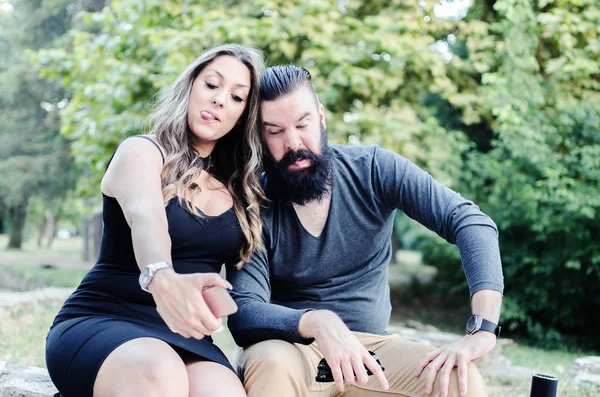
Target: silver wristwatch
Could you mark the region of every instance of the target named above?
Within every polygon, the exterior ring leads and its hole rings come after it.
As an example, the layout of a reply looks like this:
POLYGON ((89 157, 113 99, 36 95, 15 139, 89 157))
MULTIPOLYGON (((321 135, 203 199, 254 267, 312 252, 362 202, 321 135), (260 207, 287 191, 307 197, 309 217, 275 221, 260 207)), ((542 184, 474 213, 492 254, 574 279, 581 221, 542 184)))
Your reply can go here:
POLYGON ((173 268, 172 264, 165 262, 159 262, 150 264, 143 268, 140 274, 139 279, 139 284, 142 290, 149 292, 148 287, 152 280, 154 275, 158 270, 166 268, 173 268))

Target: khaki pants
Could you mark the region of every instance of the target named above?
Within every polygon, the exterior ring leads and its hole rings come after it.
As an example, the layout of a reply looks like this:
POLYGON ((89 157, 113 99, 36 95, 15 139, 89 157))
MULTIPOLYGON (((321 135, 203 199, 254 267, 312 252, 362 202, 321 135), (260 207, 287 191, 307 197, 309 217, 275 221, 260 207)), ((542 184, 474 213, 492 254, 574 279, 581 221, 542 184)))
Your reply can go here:
MULTIPOLYGON (((384 336, 354 332, 360 341, 367 349, 376 353, 385 368, 384 373, 390 385, 389 390, 384 391, 373 376, 369 376, 369 381, 364 386, 345 384, 345 392, 341 393, 336 389, 334 383, 320 383, 315 381, 318 363, 323 357, 316 343, 309 345, 294 344, 280 340, 270 340, 258 343, 243 350, 238 358, 238 371, 245 384, 248 397, 360 397, 407 396, 411 397, 424 396, 424 375, 417 379, 413 374, 418 363, 432 347, 404 340, 397 334, 384 336)), ((470 363, 468 367, 468 397, 484 397, 488 395, 482 378, 474 364, 470 363)), ((452 371, 448 397, 459 397, 457 379, 457 368, 452 371)), ((432 396, 439 396, 439 386, 436 379, 432 396)))

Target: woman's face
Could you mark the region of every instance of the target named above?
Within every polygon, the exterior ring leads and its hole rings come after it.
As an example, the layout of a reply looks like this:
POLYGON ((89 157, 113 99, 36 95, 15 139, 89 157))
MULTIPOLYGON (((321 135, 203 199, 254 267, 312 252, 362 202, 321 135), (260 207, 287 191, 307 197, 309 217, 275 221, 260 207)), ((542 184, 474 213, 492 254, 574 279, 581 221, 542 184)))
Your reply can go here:
POLYGON ((207 156, 213 149, 218 139, 222 137, 231 131, 242 115, 247 105, 251 84, 251 77, 249 69, 238 59, 232 56, 219 56, 205 66, 194 81, 190 95, 187 113, 187 121, 193 135, 193 144, 203 157, 207 156))

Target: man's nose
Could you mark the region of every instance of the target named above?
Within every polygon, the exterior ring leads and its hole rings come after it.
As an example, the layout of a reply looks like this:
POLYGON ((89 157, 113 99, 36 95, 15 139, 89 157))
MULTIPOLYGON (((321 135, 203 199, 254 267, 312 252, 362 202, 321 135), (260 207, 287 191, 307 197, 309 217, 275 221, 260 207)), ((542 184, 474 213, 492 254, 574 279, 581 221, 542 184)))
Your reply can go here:
POLYGON ((295 151, 299 149, 301 145, 301 140, 299 136, 294 132, 288 132, 286 135, 286 149, 290 150, 295 151))

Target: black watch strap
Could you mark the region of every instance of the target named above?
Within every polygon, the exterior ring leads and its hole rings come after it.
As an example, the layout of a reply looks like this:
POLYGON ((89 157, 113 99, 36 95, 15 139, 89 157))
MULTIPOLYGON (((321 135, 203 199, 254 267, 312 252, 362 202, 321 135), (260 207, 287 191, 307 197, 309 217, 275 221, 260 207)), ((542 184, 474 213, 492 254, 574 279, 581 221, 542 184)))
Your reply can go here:
POLYGON ((501 327, 498 325, 490 321, 485 319, 481 316, 476 314, 472 314, 469 318, 466 325, 466 330, 467 334, 473 334, 481 330, 489 332, 494 334, 499 339, 501 327))
POLYGON ((480 329, 481 330, 487 331, 492 333, 495 334, 498 339, 500 336, 501 327, 498 325, 492 322, 482 318, 480 329))

